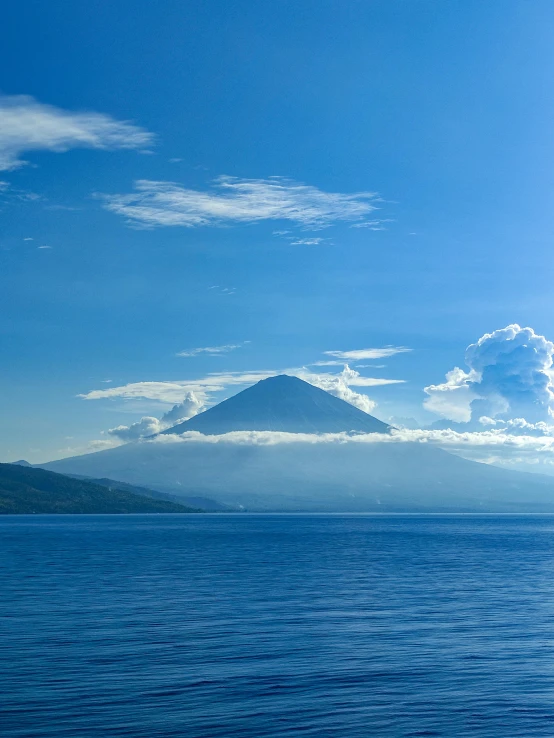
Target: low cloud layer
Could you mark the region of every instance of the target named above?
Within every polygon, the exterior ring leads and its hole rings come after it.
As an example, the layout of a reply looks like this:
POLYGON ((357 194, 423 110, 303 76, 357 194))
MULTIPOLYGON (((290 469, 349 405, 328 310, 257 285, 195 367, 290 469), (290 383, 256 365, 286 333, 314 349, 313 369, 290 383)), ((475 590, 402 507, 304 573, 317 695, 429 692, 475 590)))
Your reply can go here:
POLYGON ((515 448, 531 447, 535 449, 546 449, 554 453, 554 435, 546 437, 522 436, 515 436, 504 433, 501 429, 497 429, 478 432, 459 432, 449 429, 441 430, 419 429, 392 429, 390 433, 326 433, 318 434, 292 433, 277 431, 236 431, 219 435, 205 435, 195 431, 188 431, 182 434, 168 434, 159 438, 152 439, 153 442, 168 443, 184 442, 205 443, 228 443, 248 445, 267 445, 299 443, 319 444, 336 443, 374 444, 379 443, 431 443, 441 446, 447 446, 459 449, 470 446, 488 447, 509 446, 515 448))
POLYGON ((520 419, 511 423, 519 428, 519 433, 514 434, 508 424, 501 423, 500 427, 492 426, 480 431, 458 431, 451 429, 392 429, 390 433, 335 433, 313 434, 270 431, 239 431, 218 435, 205 435, 195 431, 188 431, 182 434, 154 435, 167 428, 163 422, 155 418, 144 418, 131 426, 121 426, 110 431, 111 438, 91 442, 85 447, 61 449, 60 453, 65 456, 102 450, 130 442, 167 445, 184 443, 205 445, 224 444, 247 446, 359 444, 431 444, 470 460, 521 470, 554 474, 554 426, 546 427, 526 423, 520 419))
POLYGON ((324 228, 340 221, 363 221, 375 208, 376 194, 369 192, 347 193, 330 193, 311 186, 280 177, 272 177, 268 179, 242 179, 235 177, 221 176, 215 180, 211 189, 205 191, 189 189, 173 182, 142 180, 135 181, 135 192, 127 194, 101 195, 106 209, 124 217, 129 224, 144 228, 171 226, 192 227, 284 220, 305 228, 324 228))
POLYGON ((424 407, 440 416, 459 423, 472 423, 475 427, 481 417, 503 420, 522 418, 530 423, 546 422, 551 421, 554 398, 551 373, 553 361, 554 345, 543 336, 536 334, 533 329, 514 324, 485 335, 466 349, 465 359, 469 372, 456 367, 446 375, 446 382, 424 388, 427 396, 424 407))
POLYGON ((105 149, 144 149, 153 143, 154 135, 130 122, 117 120, 107 115, 95 112, 72 112, 41 103, 29 96, 0 96, 0 170, 13 170, 28 163, 20 156, 27 152, 42 150, 64 152, 74 148, 105 149))
POLYGON ((554 433, 548 436, 516 435, 495 428, 478 432, 460 432, 449 429, 437 430, 424 430, 394 429, 388 434, 373 433, 367 434, 332 433, 326 434, 301 434, 267 431, 240 431, 219 435, 204 435, 195 431, 189 431, 180 435, 169 434, 146 441, 149 443, 170 444, 182 443, 195 444, 231 444, 245 446, 255 446, 303 444, 399 444, 412 443, 433 445, 470 460, 529 471, 539 471, 554 475, 554 433))

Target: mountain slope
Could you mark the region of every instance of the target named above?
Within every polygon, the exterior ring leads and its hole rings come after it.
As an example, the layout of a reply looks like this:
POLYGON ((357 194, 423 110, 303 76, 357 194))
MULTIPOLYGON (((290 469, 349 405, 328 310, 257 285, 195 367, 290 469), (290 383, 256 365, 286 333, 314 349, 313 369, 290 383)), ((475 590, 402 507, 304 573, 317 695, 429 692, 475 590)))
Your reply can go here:
POLYGON ((69 474, 67 476, 83 480, 96 485, 107 487, 111 490, 117 490, 131 493, 141 496, 178 503, 193 509, 195 511, 227 511, 227 507, 207 498, 195 496, 187 496, 177 495, 170 490, 165 490, 159 487, 154 489, 107 478, 97 478, 83 475, 69 474))
POLYGON ((82 480, 75 479, 46 470, 9 464, 0 464, 0 513, 87 513, 92 514, 115 513, 150 513, 157 512, 174 513, 194 512, 191 509, 177 503, 162 500, 158 500, 124 491, 111 489, 82 480))
POLYGON ((197 431, 207 435, 247 430, 292 432, 297 433, 333 433, 354 431, 367 433, 376 432, 385 433, 390 429, 386 424, 348 403, 296 377, 281 375, 263 380, 202 413, 164 432, 181 434, 186 431, 197 431))
POLYGON ((92 475, 101 472, 107 476, 163 489, 177 496, 201 495, 236 509, 285 511, 358 512, 385 511, 554 511, 554 477, 510 471, 460 458, 428 444, 379 442, 317 443, 302 442, 255 445, 227 442, 170 441, 161 443, 157 440, 130 444, 105 451, 50 463, 48 468, 63 472, 92 475))

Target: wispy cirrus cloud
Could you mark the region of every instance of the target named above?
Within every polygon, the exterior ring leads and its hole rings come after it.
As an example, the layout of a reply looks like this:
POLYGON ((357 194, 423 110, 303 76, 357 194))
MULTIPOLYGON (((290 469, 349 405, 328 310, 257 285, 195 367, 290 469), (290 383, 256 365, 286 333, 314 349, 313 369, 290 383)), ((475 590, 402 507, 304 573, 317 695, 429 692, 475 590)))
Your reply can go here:
POLYGON ((73 148, 108 149, 131 149, 144 150, 154 142, 154 135, 131 122, 117 120, 108 115, 95 112, 74 112, 41 103, 29 96, 18 96, 0 96, 0 170, 12 170, 29 163, 20 157, 26 152, 44 150, 63 152, 73 148))
POLYGON ((315 245, 319 245, 328 240, 329 239, 324 239, 320 237, 315 237, 313 238, 299 238, 295 240, 291 240, 291 245, 309 245, 307 246, 315 245))
POLYGON ((266 179, 242 179, 237 177, 219 176, 209 190, 193 190, 173 182, 142 180, 135 181, 135 191, 129 194, 100 195, 106 209, 125 217, 130 225, 143 228, 170 226, 195 227, 247 223, 276 220, 285 220, 304 228, 324 228, 340 221, 361 221, 376 209, 377 194, 373 192, 341 193, 326 192, 315 187, 277 176, 266 179))
POLYGON ((372 231, 383 231, 387 230, 386 224, 394 222, 394 219, 390 219, 374 219, 357 223, 352 224, 351 228, 365 228, 372 231))
POLYGON ((208 290, 214 291, 218 294, 227 295, 233 295, 237 291, 235 287, 226 287, 218 285, 213 285, 209 287, 208 286, 208 290))
POLYGON ((400 353, 404 353, 412 351, 412 349, 405 347, 396 347, 390 346, 388 347, 360 349, 356 350, 344 351, 333 350, 324 352, 325 355, 331 356, 348 361, 369 360, 387 358, 400 353))
POLYGON ((110 388, 93 390, 79 395, 82 399, 91 400, 108 400, 112 399, 135 400, 147 400, 167 404, 180 404, 188 392, 194 392, 204 401, 207 397, 207 393, 216 392, 224 389, 224 385, 219 385, 213 380, 208 383, 201 379, 200 380, 152 381, 134 382, 110 388))
POLYGON ((276 230, 272 232, 274 236, 280 237, 287 241, 292 245, 317 246, 323 244, 332 244, 331 239, 317 236, 309 236, 305 237, 300 234, 293 235, 293 231, 287 230, 276 230))
POLYGON ((212 395, 232 387, 253 384, 261 380, 283 372, 257 370, 248 372, 215 372, 196 379, 167 381, 148 381, 128 383, 124 385, 95 390, 79 395, 82 399, 91 400, 114 399, 133 400, 148 400, 168 404, 181 404, 188 393, 193 392, 203 404, 207 403, 212 395))
POLYGON ((245 341, 238 344, 230 344, 218 346, 202 347, 184 350, 177 353, 176 355, 180 357, 194 357, 202 354, 206 354, 212 356, 221 356, 242 347, 251 341, 245 341))

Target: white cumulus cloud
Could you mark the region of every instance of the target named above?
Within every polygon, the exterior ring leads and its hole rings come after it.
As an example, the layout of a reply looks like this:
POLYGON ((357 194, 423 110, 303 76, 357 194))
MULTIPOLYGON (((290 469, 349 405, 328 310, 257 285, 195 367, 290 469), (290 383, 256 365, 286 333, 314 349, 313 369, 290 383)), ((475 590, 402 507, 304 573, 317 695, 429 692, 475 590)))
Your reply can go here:
POLYGON ((127 442, 154 435, 194 416, 203 409, 203 402, 196 396, 194 392, 188 392, 185 398, 181 403, 177 404, 159 419, 155 417, 149 416, 142 417, 140 420, 128 426, 122 425, 109 429, 108 434, 122 441, 127 442))
POLYGON ((125 442, 136 440, 143 437, 154 435, 164 429, 159 420, 154 417, 146 416, 128 426, 122 425, 117 426, 108 430, 108 434, 125 442))
POLYGON ((469 422, 471 418, 471 403, 477 396, 470 388, 471 381, 478 376, 474 373, 466 373, 460 367, 456 367, 446 374, 445 382, 435 385, 429 385, 423 389, 427 396, 424 402, 425 408, 440 416, 456 422, 469 422))
POLYGON ((553 362, 554 344, 528 327, 523 328, 515 323, 506 327, 484 335, 466 349, 465 360, 469 369, 468 373, 457 367, 448 373, 444 383, 426 387, 425 391, 428 396, 424 404, 426 408, 446 418, 459 422, 469 422, 478 423, 481 417, 505 419, 522 418, 531 423, 546 422, 551 419, 554 400, 551 371, 553 362))
POLYGON ((338 374, 330 374, 326 373, 318 374, 307 372, 298 374, 301 378, 315 386, 328 392, 334 396, 347 402, 367 413, 371 413, 376 406, 376 402, 365 394, 356 392, 351 389, 350 385, 360 381, 360 379, 368 380, 371 378, 361 378, 358 372, 345 366, 342 372, 338 374))

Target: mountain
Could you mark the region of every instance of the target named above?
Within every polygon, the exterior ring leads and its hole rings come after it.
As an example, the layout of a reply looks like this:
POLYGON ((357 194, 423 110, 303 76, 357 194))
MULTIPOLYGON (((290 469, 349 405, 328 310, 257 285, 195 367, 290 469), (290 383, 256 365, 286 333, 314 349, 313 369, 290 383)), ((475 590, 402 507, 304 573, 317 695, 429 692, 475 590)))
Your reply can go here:
POLYGON ((117 479, 171 493, 178 498, 205 497, 232 508, 265 511, 369 512, 374 511, 554 511, 554 478, 545 476, 507 470, 466 460, 428 444, 395 442, 385 435, 372 436, 375 430, 388 432, 390 427, 346 403, 296 378, 276 377, 263 381, 200 415, 172 429, 173 433, 99 452, 49 463, 45 467, 59 472, 117 479), (236 430, 286 430, 306 433, 293 442, 290 436, 284 438, 221 435, 236 430), (330 440, 323 433, 355 431, 349 441, 330 440), (175 434, 190 430, 203 431, 207 438, 193 434, 183 438, 175 434))
POLYGON ((10 462, 14 465, 16 465, 26 467, 32 467, 32 464, 31 464, 25 460, 21 459, 13 462, 10 462))
POLYGON ((119 489, 112 489, 83 480, 73 478, 46 470, 13 464, 0 464, 0 514, 33 513, 83 513, 92 514, 115 513, 183 513, 196 511, 174 502, 154 499, 119 489))
POLYGON ((280 375, 263 380, 215 406, 168 430, 163 433, 181 434, 186 431, 197 431, 206 435, 219 434, 247 430, 288 432, 293 433, 333 433, 353 431, 367 433, 377 432, 386 433, 389 429, 388 425, 348 403, 296 377, 285 375, 280 375))
POLYGON ((208 498, 195 496, 185 497, 159 488, 155 490, 149 488, 107 478, 96 478, 80 475, 68 474, 67 476, 78 479, 84 480, 92 484, 107 487, 111 490, 116 490, 133 493, 133 494, 176 503, 187 506, 195 511, 223 511, 228 510, 228 507, 208 498))
POLYGON ((131 444, 96 453, 49 463, 48 468, 67 473, 77 472, 90 475, 101 471, 109 476, 167 491, 179 497, 204 496, 232 508, 265 511, 369 512, 374 511, 554 511, 554 478, 545 476, 511 471, 466 460, 426 444, 404 443, 314 443, 304 442, 255 445, 226 442, 206 443, 176 441, 163 443, 155 441, 131 444))

